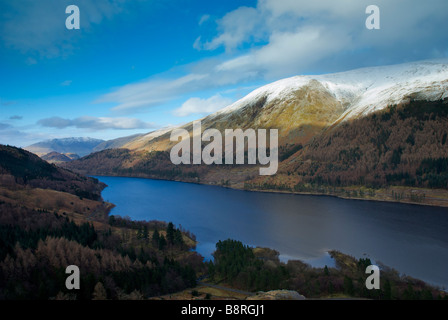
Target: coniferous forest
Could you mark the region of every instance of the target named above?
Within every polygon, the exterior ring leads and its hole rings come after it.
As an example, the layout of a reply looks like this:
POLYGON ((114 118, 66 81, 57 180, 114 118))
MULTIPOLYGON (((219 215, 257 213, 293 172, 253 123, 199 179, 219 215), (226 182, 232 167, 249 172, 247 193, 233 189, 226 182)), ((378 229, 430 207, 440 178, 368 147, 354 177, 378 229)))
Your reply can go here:
POLYGON ((194 263, 195 255, 191 254, 186 260, 169 257, 175 253, 183 252, 188 248, 184 243, 179 230, 174 228, 172 224, 167 225, 141 222, 137 228, 122 228, 129 238, 133 237, 136 239, 123 242, 121 236, 113 232, 113 224, 109 229, 100 231, 87 222, 77 225, 66 217, 44 210, 38 211, 1 204, 0 229, 0 299, 124 299, 141 299, 178 291, 195 286, 197 273, 200 269, 201 263, 194 263), (65 285, 65 281, 68 276, 64 271, 68 265, 80 266, 80 290, 68 290, 65 285), (156 228, 160 228, 160 240, 166 238, 163 247, 149 239, 149 232, 140 234, 140 230, 149 230, 153 233, 158 232, 156 228))

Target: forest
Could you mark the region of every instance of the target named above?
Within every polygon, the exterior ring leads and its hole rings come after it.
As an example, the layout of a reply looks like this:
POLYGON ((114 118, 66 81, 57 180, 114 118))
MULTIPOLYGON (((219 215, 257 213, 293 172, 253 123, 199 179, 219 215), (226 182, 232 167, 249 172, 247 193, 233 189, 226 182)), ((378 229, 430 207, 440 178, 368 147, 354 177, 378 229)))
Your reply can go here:
MULTIPOLYGON (((0 209, 0 299, 15 300, 34 299, 141 299, 177 291, 196 286, 196 272, 200 271, 201 263, 194 263, 196 254, 188 254, 183 258, 179 258, 179 253, 188 251, 189 247, 185 245, 179 231, 170 222, 165 229, 160 228, 160 239, 166 239, 162 247, 153 237, 149 239, 149 233, 156 234, 159 224, 141 222, 142 230, 146 230, 140 234, 138 230, 128 229, 135 236, 135 240, 123 242, 121 235, 113 230, 112 224, 108 230, 98 231, 88 222, 78 225, 66 218, 53 212, 32 210, 2 203, 0 209), (65 268, 69 265, 77 265, 81 272, 81 289, 70 291, 65 286, 65 268)), ((114 223, 119 223, 120 218, 116 218, 114 223)))
POLYGON ((380 264, 381 274, 381 285, 379 290, 367 290, 365 283, 367 276, 365 272, 367 267, 372 264, 369 258, 363 258, 357 259, 337 251, 331 251, 330 255, 335 262, 335 267, 316 268, 297 260, 290 260, 286 263, 280 262, 277 251, 264 248, 252 248, 236 240, 230 239, 217 242, 213 262, 208 262, 208 270, 210 281, 217 283, 224 283, 240 289, 254 292, 279 289, 296 290, 307 298, 363 298, 379 300, 438 300, 443 299, 448 300, 448 294, 419 280, 400 275, 398 271, 380 264))
POLYGON ((427 188, 441 188, 448 189, 448 150, 447 146, 448 124, 448 114, 447 101, 411 101, 406 105, 392 106, 382 111, 344 123, 328 130, 309 144, 301 153, 298 160, 286 166, 287 170, 300 177, 302 182, 339 187, 358 185, 374 188, 396 185, 427 188))

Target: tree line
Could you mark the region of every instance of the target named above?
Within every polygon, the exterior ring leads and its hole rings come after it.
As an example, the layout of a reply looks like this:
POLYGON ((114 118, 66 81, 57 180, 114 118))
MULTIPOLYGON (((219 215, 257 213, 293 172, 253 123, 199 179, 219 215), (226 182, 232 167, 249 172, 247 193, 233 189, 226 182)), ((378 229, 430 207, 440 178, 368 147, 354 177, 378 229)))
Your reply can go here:
POLYGON ((196 285, 196 273, 200 270, 201 264, 186 262, 195 260, 196 253, 190 252, 186 261, 169 254, 173 248, 179 252, 188 252, 189 248, 180 239, 178 230, 170 222, 162 232, 166 235, 167 246, 151 246, 151 239, 137 239, 139 241, 124 243, 112 224, 106 229, 99 231, 88 222, 77 224, 63 216, 52 212, 31 209, 3 203, 0 206, 0 299, 92 299, 102 287, 105 294, 104 298, 112 299, 145 298, 179 291, 196 285), (68 291, 65 286, 65 268, 72 264, 77 265, 81 272, 81 290, 68 291))
POLYGON ((217 242, 213 261, 208 262, 208 273, 211 280, 217 282, 223 282, 243 290, 252 291, 265 291, 279 289, 295 290, 309 298, 314 298, 338 296, 366 298, 381 300, 417 300, 448 299, 447 295, 437 288, 430 286, 419 280, 400 275, 397 271, 385 266, 381 266, 381 285, 379 290, 367 290, 365 283, 367 276, 365 272, 367 267, 373 263, 369 258, 356 259, 336 251, 329 252, 331 256, 335 261, 335 267, 315 268, 301 261, 291 260, 286 263, 279 262, 278 253, 268 258, 255 253, 255 250, 239 241, 230 239, 217 242))

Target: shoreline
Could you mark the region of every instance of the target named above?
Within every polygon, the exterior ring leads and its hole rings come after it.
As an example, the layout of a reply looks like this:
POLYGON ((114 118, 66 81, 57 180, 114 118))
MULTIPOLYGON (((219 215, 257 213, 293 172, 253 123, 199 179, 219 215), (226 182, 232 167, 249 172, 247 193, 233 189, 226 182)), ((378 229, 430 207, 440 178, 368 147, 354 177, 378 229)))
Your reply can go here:
POLYGON ((444 208, 448 208, 448 199, 442 199, 439 201, 447 201, 446 205, 441 205, 428 203, 424 203, 409 201, 402 201, 387 199, 364 198, 354 197, 349 197, 333 194, 314 192, 291 192, 278 190, 274 190, 250 189, 238 188, 226 187, 236 190, 240 190, 252 192, 259 192, 272 193, 279 194, 277 193, 286 194, 297 195, 320 196, 324 196, 347 200, 369 201, 378 202, 382 202, 402 204, 422 206, 444 208))
MULTIPOLYGON (((241 191, 280 194, 298 195, 319 196, 324 196, 337 198, 347 200, 370 201, 402 204, 411 205, 424 206, 429 207, 448 208, 448 198, 435 199, 430 197, 424 199, 431 199, 442 203, 437 203, 419 202, 407 200, 398 200, 388 199, 384 197, 374 198, 349 197, 341 195, 328 193, 303 191, 302 192, 266 189, 246 188, 242 187, 228 186, 213 183, 177 180, 173 179, 165 179, 153 177, 148 177, 143 175, 139 176, 135 176, 107 174, 85 174, 89 176, 110 177, 133 178, 147 179, 152 180, 169 181, 194 184, 201 185, 218 187, 241 191)), ((388 188, 402 188, 408 191, 417 190, 425 192, 434 191, 433 189, 414 188, 403 186, 391 186, 388 188)), ((377 189, 381 191, 385 189, 377 189)), ((448 196, 448 190, 446 190, 447 194, 448 196)))

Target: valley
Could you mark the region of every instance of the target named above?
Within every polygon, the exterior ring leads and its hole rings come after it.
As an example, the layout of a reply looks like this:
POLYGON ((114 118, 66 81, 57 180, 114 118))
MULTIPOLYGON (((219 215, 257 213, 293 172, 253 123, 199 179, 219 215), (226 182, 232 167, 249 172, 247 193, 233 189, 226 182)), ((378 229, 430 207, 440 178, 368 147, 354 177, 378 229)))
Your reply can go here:
MULTIPOLYGON (((447 206, 448 192, 448 149, 446 145, 448 132, 447 99, 448 91, 448 64, 443 60, 418 62, 394 66, 360 69, 337 74, 288 78, 260 88, 233 104, 200 120, 202 130, 215 129, 222 133, 220 146, 227 147, 223 132, 227 129, 278 129, 279 165, 276 175, 261 177, 255 165, 248 165, 248 141, 245 141, 245 165, 172 164, 169 151, 178 143, 170 140, 171 130, 165 129, 136 137, 119 147, 92 153, 78 160, 61 163, 62 166, 84 174, 138 177, 174 180, 208 184, 248 190, 300 193, 325 194, 347 198, 394 201, 443 206, 447 206)), ((193 122, 177 128, 193 135, 193 122)), ((210 144, 202 141, 201 149, 210 144)))
MULTIPOLYGON (((253 292, 289 289, 311 298, 430 299, 447 297, 443 291, 382 264, 388 285, 377 292, 367 292, 360 278, 371 259, 359 258, 361 248, 352 248, 357 257, 329 248, 313 236, 325 229, 323 240, 345 248, 373 230, 363 228, 362 218, 372 229, 375 222, 384 242, 381 247, 401 246, 394 237, 397 228, 411 242, 416 240, 412 235, 421 232, 433 250, 429 253, 424 250, 406 257, 407 265, 418 259, 431 264, 434 245, 432 236, 414 228, 422 212, 434 212, 424 223, 433 223, 429 228, 440 231, 438 241, 444 241, 445 209, 448 205, 448 62, 444 59, 354 70, 335 74, 291 77, 262 87, 223 109, 202 118, 199 134, 215 128, 214 140, 185 140, 185 147, 202 150, 212 143, 226 148, 225 130, 238 129, 245 131, 278 130, 278 150, 267 151, 271 157, 278 152, 278 166, 275 175, 260 175, 260 165, 250 161, 252 152, 250 141, 244 141, 244 156, 231 161, 221 154, 223 165, 195 161, 194 154, 182 164, 173 164, 170 153, 178 142, 170 139, 173 129, 181 130, 185 136, 195 137, 195 122, 112 140, 73 138, 49 140, 25 148, 37 154, 13 147, 0 145, 0 239, 3 245, 0 254, 1 299, 134 299, 205 299, 248 298, 253 292), (299 259, 281 260, 277 251, 261 246, 253 247, 226 237, 244 237, 256 222, 271 221, 267 230, 263 224, 245 242, 290 235, 291 239, 273 240, 273 247, 281 247, 287 251, 305 244, 305 250, 311 250, 311 242, 327 248, 338 266, 312 267, 299 259), (88 277, 83 282, 84 291, 73 294, 62 287, 63 267, 68 262, 81 265, 88 277), (180 221, 205 221, 225 208, 211 223, 221 227, 211 233, 222 237, 209 241, 180 226, 180 221), (125 186, 149 184, 149 192, 138 194, 138 186, 115 190, 113 202, 103 195, 113 188, 114 177, 145 178, 145 182, 124 179, 125 186), (245 230, 233 225, 226 231, 225 216, 242 213, 252 216, 245 230), (200 197, 213 194, 207 201, 218 203, 215 209, 185 189, 176 190, 175 182, 189 182, 187 188, 202 187, 216 189, 201 189, 200 197), (403 203, 441 207, 431 208, 419 206, 391 207, 398 204, 345 202, 334 198, 403 203), (205 245, 216 260, 207 262, 198 251, 205 245), (290 222, 300 217, 319 227, 316 232, 301 221, 290 222), (201 217, 186 213, 194 201, 201 217), (127 201, 135 194, 135 207, 126 207, 119 201, 127 201), (281 193, 287 195, 301 194, 301 198, 274 198, 281 193), (335 215, 354 214, 339 222, 335 215), (152 189, 154 181, 161 182, 160 189, 152 189), (101 180, 113 181, 109 190, 101 180), (142 203, 153 196, 158 196, 152 202, 142 203), (332 231, 326 221, 332 221, 331 227, 340 226, 332 231), (281 214, 286 214, 284 221, 277 220, 281 214), (329 215, 316 222, 320 214, 329 215), (374 214, 386 214, 381 220, 374 214), (174 216, 165 218, 167 210, 174 216), (243 209, 231 207, 239 203, 243 209)), ((369 249, 380 255, 380 249, 374 246, 369 249)), ((376 232, 368 243, 376 243, 376 232)), ((386 249, 386 255, 397 256, 386 249)), ((418 248, 419 243, 406 250, 418 248)))

